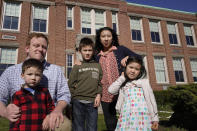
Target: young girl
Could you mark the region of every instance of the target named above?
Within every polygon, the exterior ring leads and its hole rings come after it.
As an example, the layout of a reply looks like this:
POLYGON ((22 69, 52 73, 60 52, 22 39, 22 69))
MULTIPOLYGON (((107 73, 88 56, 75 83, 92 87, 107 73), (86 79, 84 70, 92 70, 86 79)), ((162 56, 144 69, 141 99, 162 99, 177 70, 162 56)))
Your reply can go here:
POLYGON ((142 59, 135 57, 129 57, 126 63, 126 69, 124 73, 114 82, 112 84, 108 89, 108 91, 112 94, 117 94, 119 90, 119 96, 118 101, 116 105, 116 108, 120 113, 118 121, 116 128, 116 131, 151 131, 151 128, 156 131, 158 128, 158 120, 159 122, 157 107, 154 95, 151 87, 150 86, 148 79, 142 79, 146 76, 146 72, 142 59))

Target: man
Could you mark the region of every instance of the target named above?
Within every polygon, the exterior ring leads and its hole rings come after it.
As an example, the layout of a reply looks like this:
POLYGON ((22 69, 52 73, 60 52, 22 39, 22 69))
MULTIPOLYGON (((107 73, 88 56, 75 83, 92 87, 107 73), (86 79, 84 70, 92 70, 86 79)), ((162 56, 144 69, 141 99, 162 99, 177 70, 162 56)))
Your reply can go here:
MULTIPOLYGON (((70 92, 68 87, 67 82, 59 66, 51 64, 46 62, 45 58, 48 47, 49 41, 48 43, 48 39, 45 35, 38 33, 33 33, 31 34, 30 34, 26 43, 25 52, 26 50, 27 55, 27 59, 32 58, 40 60, 43 64, 44 68, 43 77, 41 81, 41 84, 45 85, 49 90, 50 94, 56 105, 54 111, 50 113, 49 117, 49 125, 50 129, 55 129, 53 128, 58 127, 61 122, 63 122, 63 116, 62 112, 63 110, 70 101, 70 92)), ((13 122, 17 121, 20 115, 20 109, 16 105, 12 104, 7 105, 7 108, 6 105, 8 100, 16 91, 20 90, 21 85, 24 84, 24 80, 20 77, 22 71, 21 66, 22 68, 22 62, 21 64, 17 64, 6 69, 0 77, 0 116, 7 118, 9 121, 13 122)))

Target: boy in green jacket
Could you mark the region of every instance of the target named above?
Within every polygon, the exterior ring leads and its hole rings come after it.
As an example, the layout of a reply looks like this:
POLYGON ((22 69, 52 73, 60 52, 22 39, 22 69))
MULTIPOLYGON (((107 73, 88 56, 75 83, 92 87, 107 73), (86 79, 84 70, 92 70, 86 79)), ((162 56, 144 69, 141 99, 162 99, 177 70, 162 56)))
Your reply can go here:
POLYGON ((89 38, 85 38, 87 37, 81 39, 79 46, 79 50, 82 56, 83 60, 83 62, 79 65, 74 65, 74 66, 71 72, 68 83, 70 90, 72 98, 72 127, 73 131, 97 131, 97 127, 98 109, 100 102, 102 90, 101 82, 100 82, 102 78, 102 70, 100 64, 93 60, 94 49, 94 45, 93 41, 89 38))

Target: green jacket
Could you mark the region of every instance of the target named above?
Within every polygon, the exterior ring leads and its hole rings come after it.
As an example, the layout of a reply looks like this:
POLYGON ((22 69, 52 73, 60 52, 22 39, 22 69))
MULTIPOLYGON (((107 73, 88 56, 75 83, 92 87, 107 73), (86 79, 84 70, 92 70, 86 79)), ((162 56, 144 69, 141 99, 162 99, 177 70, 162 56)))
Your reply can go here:
POLYGON ((83 100, 94 101, 95 98, 97 94, 102 94, 102 85, 101 87, 102 72, 101 65, 93 60, 92 61, 86 62, 82 62, 82 64, 80 65, 74 65, 74 66, 71 72, 68 83, 72 98, 80 100, 83 100))

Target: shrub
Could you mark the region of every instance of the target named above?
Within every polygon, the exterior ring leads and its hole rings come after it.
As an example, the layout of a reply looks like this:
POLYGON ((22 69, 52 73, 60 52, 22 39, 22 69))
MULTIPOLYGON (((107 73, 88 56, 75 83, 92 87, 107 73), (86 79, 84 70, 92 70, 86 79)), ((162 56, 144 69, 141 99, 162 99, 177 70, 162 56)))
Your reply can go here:
POLYGON ((172 104, 170 100, 171 94, 171 92, 167 90, 162 90, 160 91, 154 91, 154 93, 157 104, 158 109, 161 110, 169 111, 171 108, 172 104))
POLYGON ((172 103, 173 103, 172 108, 172 109, 174 112, 171 118, 170 119, 170 123, 173 124, 177 125, 178 127, 185 128, 190 130, 194 130, 197 129, 196 122, 197 124, 197 84, 191 84, 187 85, 180 85, 171 87, 168 89, 173 95, 172 94, 170 98, 172 103))

